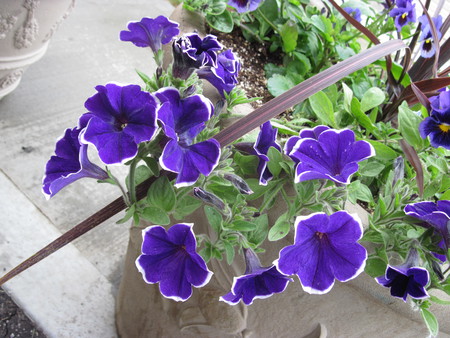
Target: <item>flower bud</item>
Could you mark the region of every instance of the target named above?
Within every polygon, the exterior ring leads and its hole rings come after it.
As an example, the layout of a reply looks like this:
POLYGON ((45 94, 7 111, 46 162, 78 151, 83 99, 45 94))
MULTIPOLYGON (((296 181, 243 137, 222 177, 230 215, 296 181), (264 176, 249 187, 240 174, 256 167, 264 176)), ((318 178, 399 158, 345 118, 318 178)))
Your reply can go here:
POLYGON ((394 161, 393 168, 394 166, 394 170, 393 187, 399 179, 403 179, 404 175, 404 161, 402 156, 398 156, 394 161))
POLYGON ((223 175, 224 178, 229 181, 238 189, 240 193, 248 195, 252 194, 253 192, 246 182, 239 176, 234 174, 228 173, 227 173, 223 175))
POLYGON ((194 196, 198 198, 204 202, 210 204, 214 206, 218 209, 220 210, 224 210, 225 209, 225 205, 223 201, 218 197, 212 193, 208 192, 203 189, 199 187, 194 187, 193 192, 194 196))

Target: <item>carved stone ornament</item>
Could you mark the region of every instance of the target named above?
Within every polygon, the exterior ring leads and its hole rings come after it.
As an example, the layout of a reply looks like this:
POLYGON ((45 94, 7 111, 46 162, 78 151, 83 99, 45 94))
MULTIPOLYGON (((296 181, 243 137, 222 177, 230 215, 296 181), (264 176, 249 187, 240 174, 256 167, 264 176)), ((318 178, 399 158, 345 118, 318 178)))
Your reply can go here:
POLYGON ((17 1, 0 1, 0 99, 14 90, 19 84, 23 73, 27 67, 41 58, 46 52, 50 38, 56 30, 68 16, 75 4, 75 0, 62 0, 56 2, 52 0, 19 0, 17 1))

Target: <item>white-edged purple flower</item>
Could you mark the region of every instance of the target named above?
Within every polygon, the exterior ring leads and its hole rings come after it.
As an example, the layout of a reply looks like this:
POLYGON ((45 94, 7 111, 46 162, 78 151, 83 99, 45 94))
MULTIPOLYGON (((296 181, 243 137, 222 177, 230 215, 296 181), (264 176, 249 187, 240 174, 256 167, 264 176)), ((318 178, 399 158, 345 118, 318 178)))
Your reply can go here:
POLYGON ((398 298, 402 298, 406 303, 407 296, 409 295, 415 299, 423 299, 429 297, 429 296, 425 288, 430 281, 429 272, 424 268, 418 266, 418 254, 416 249, 411 249, 404 264, 396 266, 392 266, 388 265, 384 276, 377 277, 376 280, 379 284, 390 288, 391 295, 398 298))
POLYGON ((357 215, 352 215, 345 211, 338 211, 329 216, 324 213, 316 213, 306 216, 297 216, 295 227, 295 244, 281 249, 279 259, 274 262, 280 272, 289 275, 297 274, 304 290, 311 294, 324 294, 331 290, 335 280, 345 282, 358 276, 364 269, 367 256, 367 250, 357 242, 363 234, 361 222, 357 215))
POLYGON ((151 140, 157 129, 156 116, 157 104, 152 95, 141 90, 140 86, 136 85, 132 85, 120 86, 114 83, 110 83, 103 86, 96 86, 97 93, 95 94, 86 101, 85 106, 93 116, 90 120, 85 131, 82 135, 82 141, 93 144, 97 149, 100 159, 107 164, 123 163, 132 158, 137 154, 139 143, 151 140))
MULTIPOLYGON (((435 43, 433 37, 431 28, 430 23, 426 15, 423 15, 418 19, 421 24, 421 33, 419 41, 421 41, 420 50, 421 56, 424 58, 431 58, 435 54, 436 50, 435 43)), ((432 19, 434 24, 437 32, 438 39, 441 39, 442 35, 440 31, 442 24, 442 16, 440 15, 432 19)))
POLYGON ((164 297, 172 299, 176 301, 186 301, 192 294, 192 286, 199 288, 207 284, 212 275, 203 259, 196 251, 196 240, 192 228, 192 224, 182 224, 176 224, 166 231, 164 227, 158 225, 150 226, 143 230, 142 254, 137 258, 136 263, 138 270, 142 273, 144 281, 150 284, 159 283, 160 292, 164 297))
POLYGON ((317 137, 317 139, 308 137, 299 139, 288 155, 297 162, 295 183, 315 179, 328 179, 341 184, 349 184, 351 175, 355 173, 359 167, 357 163, 375 155, 375 151, 371 144, 363 140, 355 141, 355 135, 353 131, 348 129, 341 130, 327 129, 320 132, 320 128, 316 127, 320 133, 317 137))
POLYGON ((247 305, 251 305, 254 299, 260 299, 267 298, 274 294, 283 292, 286 288, 288 283, 292 281, 289 277, 280 273, 274 265, 267 267, 262 267, 258 257, 251 249, 244 249, 244 253, 246 264, 246 270, 244 275, 238 277, 234 277, 233 284, 230 292, 220 298, 220 300, 232 305, 238 304, 241 299, 247 305))
POLYGON ((143 17, 140 22, 128 22, 127 27, 128 31, 126 30, 121 31, 119 38, 123 41, 129 41, 139 47, 150 47, 155 54, 160 50, 162 45, 170 42, 173 38, 179 34, 178 23, 172 21, 163 16, 159 16, 155 18, 143 17))
POLYGON ((412 4, 412 0, 397 0, 395 4, 397 6, 389 12, 389 15, 394 18, 394 23, 398 31, 401 31, 402 27, 409 22, 416 22, 415 4, 412 4))
POLYGON ((267 185, 267 182, 273 178, 272 174, 267 166, 269 159, 267 155, 270 147, 274 147, 281 152, 281 147, 276 141, 278 129, 273 127, 269 120, 260 126, 260 131, 257 139, 253 147, 254 153, 259 157, 259 162, 257 170, 259 177, 259 185, 267 185))
POLYGON ((285 154, 289 156, 296 163, 300 162, 299 161, 295 156, 291 156, 291 153, 294 148, 294 147, 300 139, 309 138, 315 139, 317 140, 319 135, 324 131, 330 129, 328 126, 323 125, 319 125, 313 128, 306 128, 301 130, 299 134, 299 136, 293 136, 288 139, 285 144, 284 149, 283 149, 285 154))
POLYGON ((361 22, 361 10, 358 8, 347 7, 343 8, 347 13, 353 17, 356 21, 361 22))
POLYGON ((92 116, 89 114, 85 114, 80 117, 78 126, 72 129, 66 129, 64 134, 56 143, 55 153, 46 164, 45 175, 43 179, 43 192, 48 199, 53 196, 63 188, 73 182, 79 179, 88 177, 100 180, 109 178, 107 172, 89 161, 87 151, 88 145, 80 143, 79 138, 80 134, 84 129, 92 116))
POLYGON ((238 59, 230 49, 218 55, 217 62, 217 67, 207 66, 209 67, 204 67, 197 71, 199 78, 205 79, 213 85, 218 91, 223 98, 225 97, 224 92, 230 93, 234 88, 238 82, 237 78, 240 70, 240 63, 238 59))
POLYGON ((221 50, 224 47, 217 41, 217 37, 210 35, 205 36, 203 39, 196 33, 192 33, 181 36, 173 42, 173 58, 174 60, 172 68, 172 72, 174 76, 185 80, 193 73, 195 69, 199 69, 204 66, 208 66, 217 67, 217 52, 221 50))
POLYGON ((443 147, 450 150, 450 91, 442 91, 439 95, 431 97, 430 98, 431 109, 430 116, 426 117, 419 125, 419 130, 421 137, 425 139, 429 135, 430 144, 434 147, 443 147))
POLYGON ((263 1, 264 0, 228 0, 228 5, 235 8, 238 13, 242 13, 249 12, 256 10, 263 1))
POLYGON ((409 204, 405 206, 404 211, 407 215, 414 217, 423 221, 425 227, 432 227, 436 232, 442 236, 443 244, 445 251, 447 251, 449 247, 450 241, 450 201, 445 200, 441 200, 436 203, 428 201, 421 202, 409 204))
POLYGON ((205 122, 213 115, 213 105, 207 98, 202 95, 194 95, 182 99, 177 89, 168 87, 161 89, 155 93, 161 104, 158 114, 158 120, 162 123, 164 131, 169 140, 165 146, 162 154, 159 160, 162 167, 167 170, 178 173, 175 185, 177 187, 187 186, 195 183, 201 174, 208 176, 216 166, 219 160, 221 151, 219 143, 214 139, 210 139, 202 142, 194 143, 196 136, 205 128, 205 122))

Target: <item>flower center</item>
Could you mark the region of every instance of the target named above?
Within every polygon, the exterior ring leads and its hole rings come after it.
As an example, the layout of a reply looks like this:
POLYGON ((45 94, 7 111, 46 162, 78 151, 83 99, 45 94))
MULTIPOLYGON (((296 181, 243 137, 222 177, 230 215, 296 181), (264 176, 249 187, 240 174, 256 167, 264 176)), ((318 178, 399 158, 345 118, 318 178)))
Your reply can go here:
POLYGON ((426 41, 425 39, 425 43, 430 44, 431 43, 431 39, 427 39, 426 41))
POLYGON ((324 237, 325 233, 322 233, 317 231, 316 233, 315 233, 318 238, 321 239, 324 237))
POLYGON ((440 130, 446 133, 450 130, 450 125, 443 124, 439 124, 439 126, 440 130))
POLYGON ((401 19, 405 19, 407 17, 408 13, 403 13, 401 17, 403 18, 401 19))

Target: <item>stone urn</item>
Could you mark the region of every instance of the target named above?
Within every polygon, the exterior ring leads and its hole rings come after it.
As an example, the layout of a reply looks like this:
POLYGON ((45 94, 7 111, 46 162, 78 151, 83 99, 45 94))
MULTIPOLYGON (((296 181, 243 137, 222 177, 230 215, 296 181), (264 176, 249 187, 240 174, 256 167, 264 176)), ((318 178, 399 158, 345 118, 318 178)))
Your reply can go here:
MULTIPOLYGON (((162 297, 159 292, 159 285, 145 283, 135 265, 135 261, 140 254, 142 242, 142 231, 147 225, 131 226, 129 244, 125 259, 125 265, 116 305, 116 326, 120 337, 267 337, 302 337, 306 338, 341 337, 428 337, 428 331, 419 313, 403 301, 390 296, 388 289, 378 285, 374 279, 363 273, 350 282, 344 283, 337 281, 329 293, 322 295, 312 295, 304 292, 298 279, 288 285, 286 290, 267 299, 257 299, 249 307, 240 303, 234 307, 219 301, 219 297, 229 292, 232 285, 233 277, 242 275, 245 269, 243 259, 236 258, 232 265, 228 265, 226 261, 213 260, 208 263, 209 269, 214 272, 212 279, 204 288, 194 289, 192 297, 185 302, 178 302, 162 297)), ((200 33, 204 32, 203 22, 199 16, 187 12, 179 6, 175 10, 171 19, 180 23, 182 33, 192 32, 194 28, 200 33)), ((277 257, 280 249, 294 242, 293 232, 278 242, 269 242, 264 245, 265 253, 260 255, 263 266, 270 266, 277 257)), ((194 223, 193 231, 197 234, 205 233, 214 238, 213 230, 209 226, 202 207, 185 219, 182 223, 194 223)), ((434 306, 430 309, 437 315, 440 325, 440 337, 450 337, 450 310, 443 306, 434 306)), ((364 226, 368 226, 367 212, 359 206, 347 205, 347 212, 358 214, 364 226)), ((285 210, 283 204, 271 209, 268 214, 269 224, 273 224, 285 210)), ((214 101, 214 95, 210 99, 214 101)))
POLYGON ((67 17, 75 5, 75 0, 62 0, 58 1, 50 0, 18 0, 14 1, 0 1, 0 99, 14 90, 19 84, 22 76, 27 67, 41 58, 45 53, 48 47, 49 42, 53 34, 67 17))

